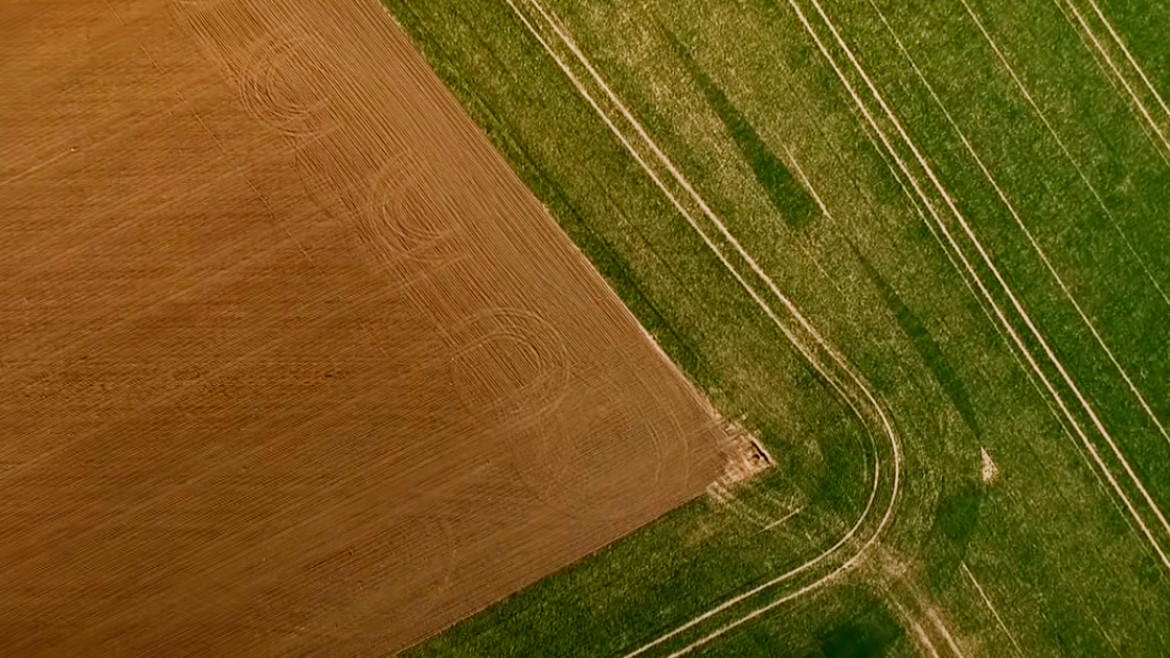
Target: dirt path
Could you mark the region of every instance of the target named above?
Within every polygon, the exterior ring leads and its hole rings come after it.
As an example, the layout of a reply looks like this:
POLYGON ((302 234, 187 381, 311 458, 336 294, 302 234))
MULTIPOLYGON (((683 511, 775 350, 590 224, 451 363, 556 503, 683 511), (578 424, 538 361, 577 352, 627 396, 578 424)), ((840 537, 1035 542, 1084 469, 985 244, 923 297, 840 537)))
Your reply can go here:
POLYGON ((7 151, 0 170, 0 452, 0 654, 240 654, 280 652, 382 653, 403 647, 621 536, 703 490, 717 475, 718 423, 492 148, 375 1, 300 0, 275 6, 258 0, 20 2, 0 9, 0 138, 7 151))

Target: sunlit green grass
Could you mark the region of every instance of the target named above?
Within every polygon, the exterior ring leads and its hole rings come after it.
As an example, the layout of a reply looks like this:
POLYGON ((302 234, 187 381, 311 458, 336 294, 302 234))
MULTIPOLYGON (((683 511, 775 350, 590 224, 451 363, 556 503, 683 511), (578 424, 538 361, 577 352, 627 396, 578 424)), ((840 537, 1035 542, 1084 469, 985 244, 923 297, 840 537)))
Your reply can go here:
MULTIPOLYGON (((861 655, 852 650, 913 655, 919 648, 899 605, 918 615, 933 608, 971 655, 1012 655, 1015 648, 966 574, 974 575, 1026 655, 1161 655, 1170 650, 1170 606, 1166 572, 1079 444, 1054 416, 1052 398, 1027 367, 932 233, 891 168, 897 169, 786 0, 600 2, 596 0, 546 0, 596 68, 747 250, 828 339, 870 380, 894 416, 905 448, 905 482, 893 524, 866 562, 834 585, 781 606, 702 649, 712 655, 861 655), (993 458, 999 477, 983 482, 981 450, 993 458)), ((482 127, 654 336, 723 413, 759 433, 780 464, 741 495, 755 509, 780 514, 773 497, 804 508, 779 530, 766 532, 714 501, 699 500, 576 566, 553 576, 416 649, 419 655, 617 655, 642 645, 705 610, 818 554, 858 517, 869 489, 864 429, 733 279, 502 0, 387 0, 389 7, 482 127)), ((1042 122, 960 1, 876 2, 885 22, 866 0, 821 1, 822 6, 934 172, 1015 296, 1158 505, 1170 499, 1170 448, 1064 292, 1068 290, 1158 418, 1170 418, 1170 308, 1154 286, 1170 289, 1170 169, 1134 112, 1052 0, 1001 3, 968 1, 1049 123, 1042 122), (1065 284, 1059 286, 998 194, 1004 194, 1065 284), (960 139, 956 125, 996 180, 998 193, 960 139)), ((1161 44, 1170 10, 1150 3, 1099 2, 1159 88, 1170 91, 1170 55, 1161 44)), ((970 240, 961 247, 1032 354, 1045 352, 970 240)), ((882 112, 809 0, 797 2, 875 117, 882 112)), ((1042 370, 1085 427, 1093 425, 1057 369, 1038 355, 1042 370)), ((1093 443, 1132 501, 1140 496, 1099 435, 1093 443)), ((913 163, 915 156, 883 118, 898 157, 913 163)), ((916 180, 945 212, 940 196, 920 173, 916 180)), ((945 215, 950 232, 965 235, 956 218, 945 215)), ((1157 530, 1151 509, 1139 512, 1157 530)))

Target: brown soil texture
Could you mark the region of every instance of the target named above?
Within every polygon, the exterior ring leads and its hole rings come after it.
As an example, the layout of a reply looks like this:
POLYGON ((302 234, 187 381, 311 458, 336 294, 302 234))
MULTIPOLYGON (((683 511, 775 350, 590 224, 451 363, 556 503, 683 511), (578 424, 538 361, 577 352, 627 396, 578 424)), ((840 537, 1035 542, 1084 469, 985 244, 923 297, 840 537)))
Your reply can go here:
POLYGON ((719 425, 705 402, 694 392, 496 152, 375 0, 108 0, 0 3, 0 438, 0 655, 127 655, 382 654, 403 648, 633 530, 701 492, 718 474, 719 425))

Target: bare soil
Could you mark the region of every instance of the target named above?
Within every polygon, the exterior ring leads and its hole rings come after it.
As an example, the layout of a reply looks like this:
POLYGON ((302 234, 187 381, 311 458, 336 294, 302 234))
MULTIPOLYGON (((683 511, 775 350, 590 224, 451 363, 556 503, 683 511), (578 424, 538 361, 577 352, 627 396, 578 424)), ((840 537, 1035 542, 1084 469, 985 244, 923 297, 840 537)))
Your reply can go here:
POLYGON ((0 443, 0 653, 7 655, 232 655, 286 653, 379 654, 403 648, 631 531, 701 492, 719 473, 719 422, 480 133, 375 0, 109 0, 55 1, 0 4, 0 443))

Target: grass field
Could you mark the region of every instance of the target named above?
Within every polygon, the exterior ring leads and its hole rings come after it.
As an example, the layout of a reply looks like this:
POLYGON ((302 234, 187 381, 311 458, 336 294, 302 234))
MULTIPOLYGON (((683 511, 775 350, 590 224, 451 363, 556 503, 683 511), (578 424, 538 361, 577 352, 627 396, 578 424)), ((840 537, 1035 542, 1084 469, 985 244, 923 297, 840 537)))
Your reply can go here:
POLYGON ((758 434, 778 465, 746 485, 721 488, 567 571, 553 576, 416 648, 415 655, 1165 655, 1169 650, 1170 576, 1170 349, 1166 340, 1170 304, 1170 53, 1164 46, 1170 5, 1112 0, 894 2, 886 0, 637 0, 386 0, 391 10, 491 138, 663 347, 724 413, 758 434))

